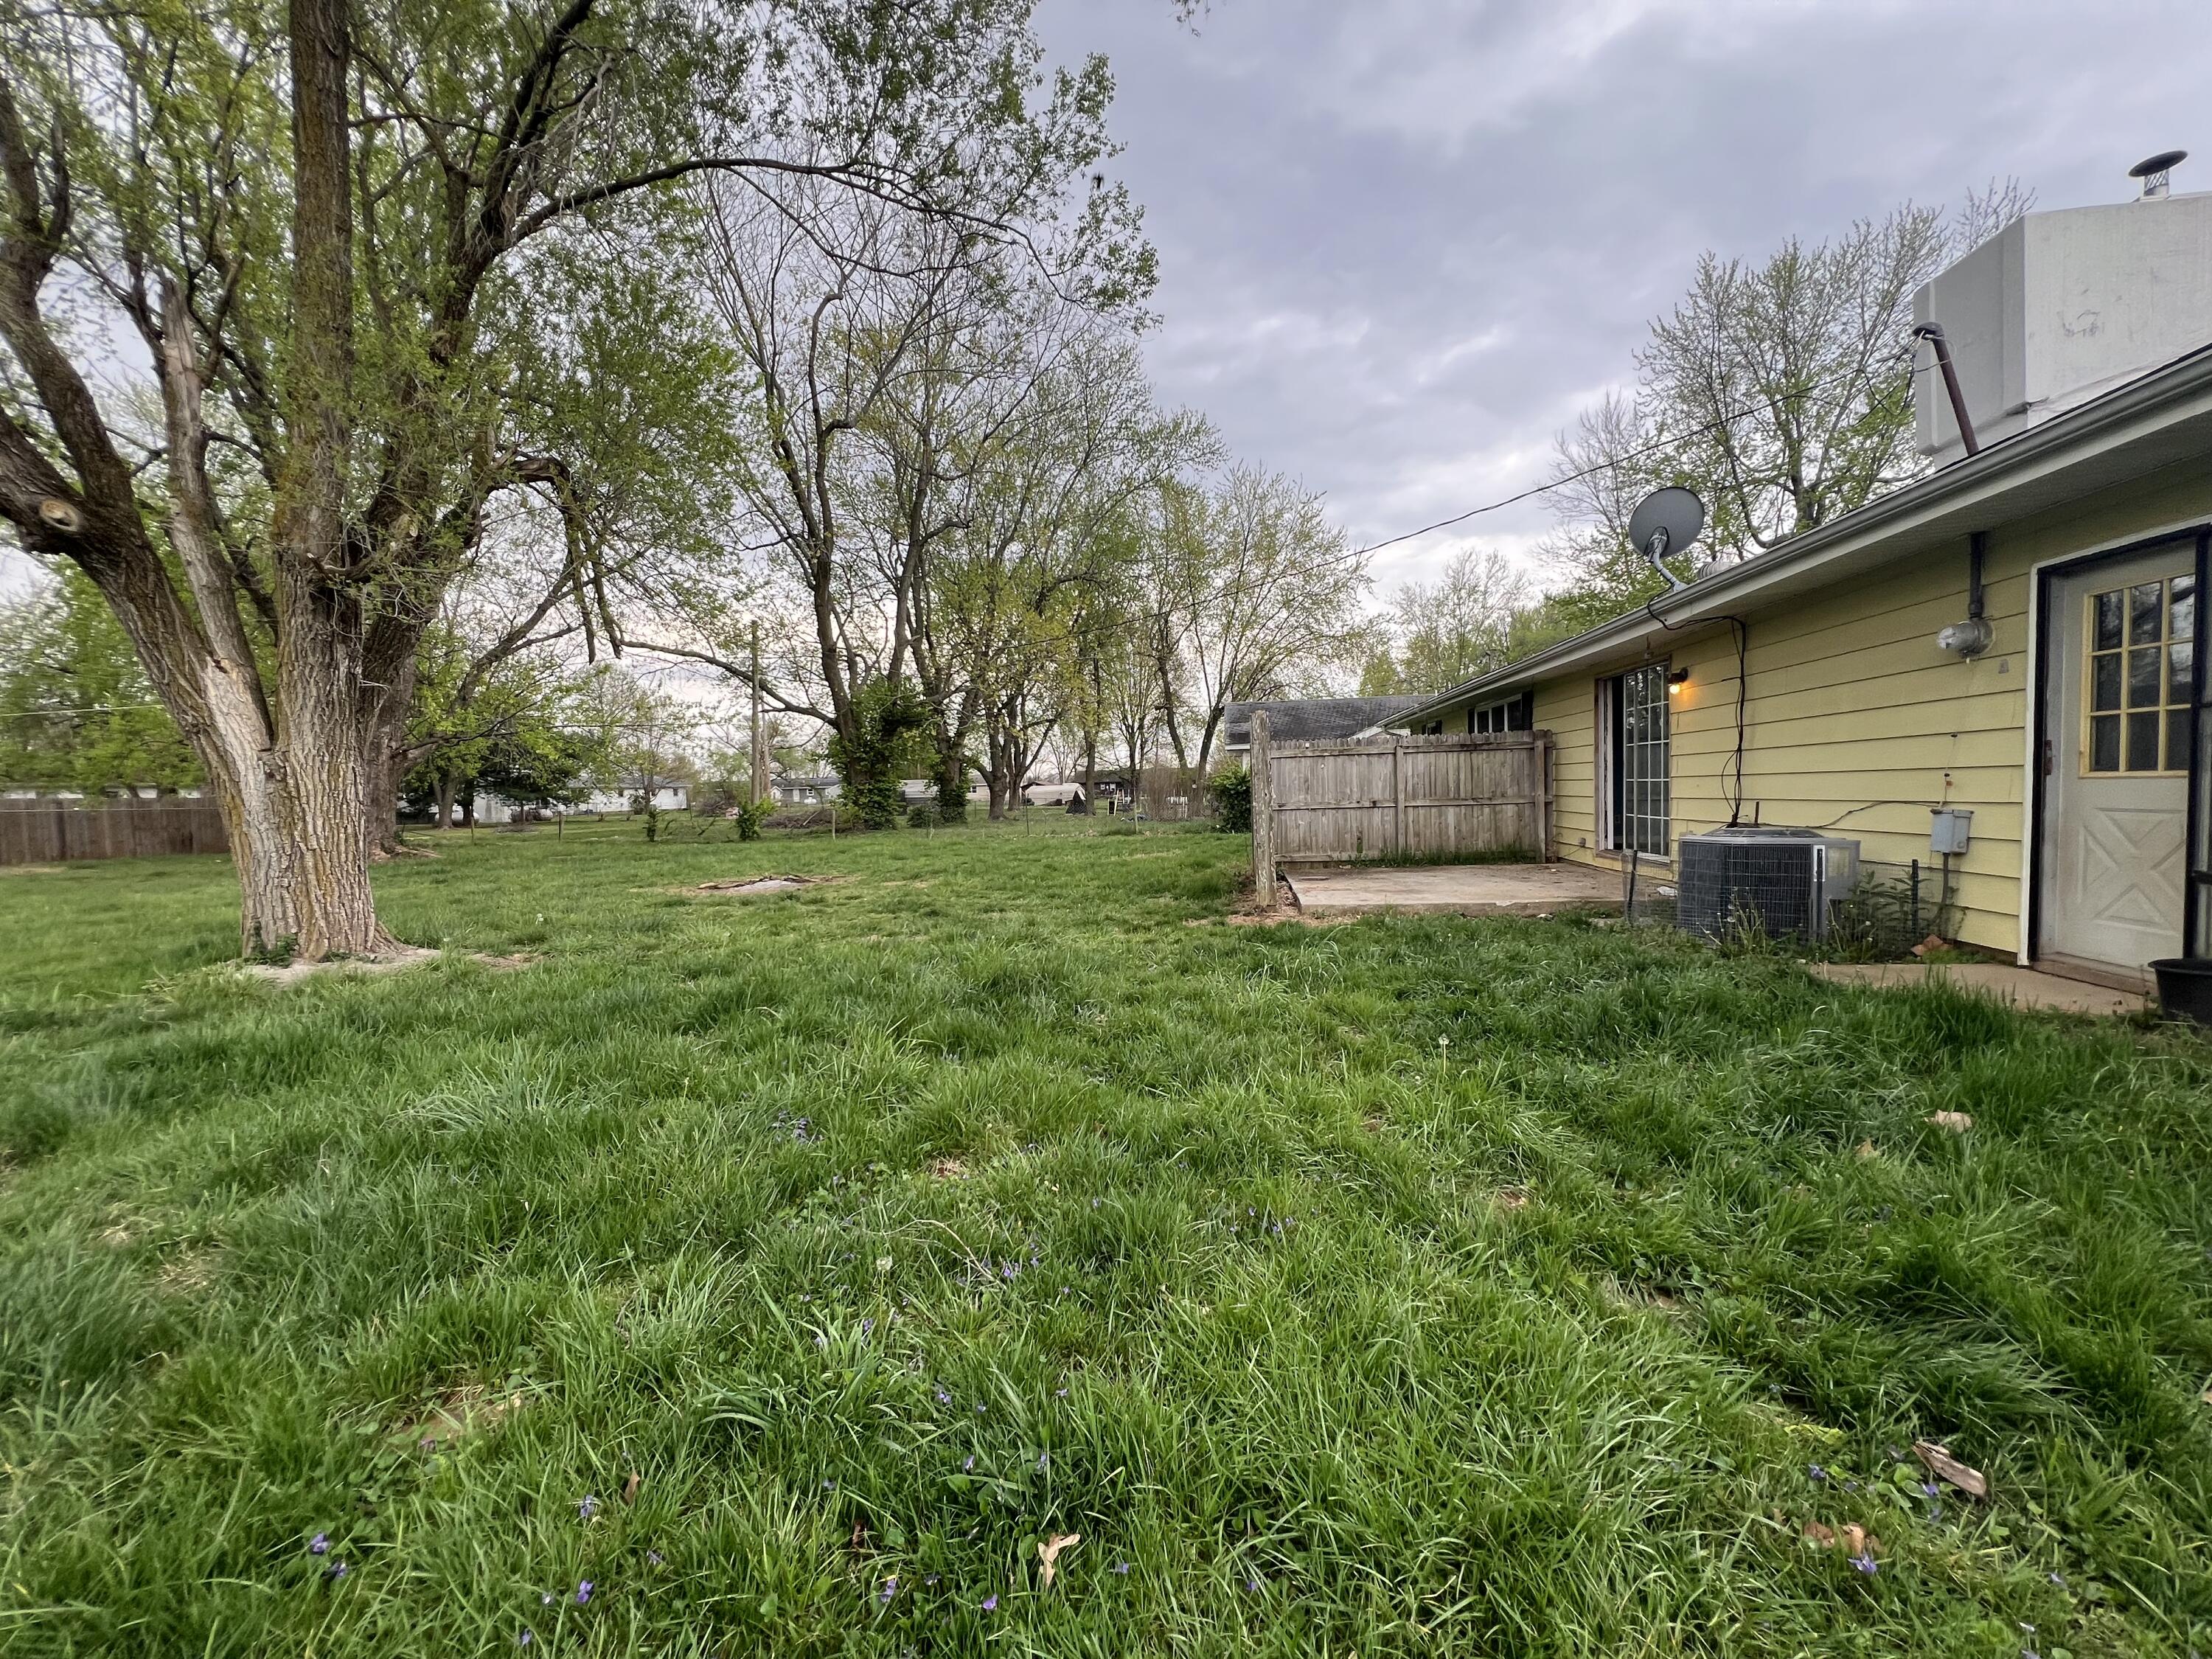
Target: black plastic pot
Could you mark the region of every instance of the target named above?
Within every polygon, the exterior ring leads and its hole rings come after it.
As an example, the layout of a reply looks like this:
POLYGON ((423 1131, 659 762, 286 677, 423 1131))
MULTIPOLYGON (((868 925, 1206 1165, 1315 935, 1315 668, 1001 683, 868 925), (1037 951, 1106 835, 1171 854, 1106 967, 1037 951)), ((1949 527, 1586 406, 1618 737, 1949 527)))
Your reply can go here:
POLYGON ((2170 1018, 2183 1018, 2212 1027, 2212 957, 2161 958, 2148 963, 2155 976, 2160 1002, 2164 1014, 2170 1018))

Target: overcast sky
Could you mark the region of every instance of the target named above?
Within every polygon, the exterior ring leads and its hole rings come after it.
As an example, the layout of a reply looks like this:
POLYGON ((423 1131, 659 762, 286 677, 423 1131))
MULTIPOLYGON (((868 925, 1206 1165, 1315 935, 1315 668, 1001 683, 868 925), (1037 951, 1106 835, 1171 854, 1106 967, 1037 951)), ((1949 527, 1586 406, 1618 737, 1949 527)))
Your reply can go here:
MULTIPOLYGON (((2015 176, 2047 208, 2128 198, 2127 167, 2158 149, 2191 149, 2175 189, 2212 189, 2212 0, 1217 0, 1194 30, 1176 23, 1171 0, 1043 0, 1039 25, 1055 55, 1106 52, 1119 79, 1120 168, 1144 204, 1163 269, 1149 362, 1163 398, 1209 414, 1235 452, 1324 490, 1341 526, 1364 544, 1539 482, 1556 432, 1631 370, 1647 320, 1680 294, 1701 250, 1758 257, 1792 234, 1815 239, 1908 199, 1949 204, 1993 179, 2015 176)), ((1377 556, 1382 585, 1431 572, 1457 543, 1441 535, 1377 556)), ((1519 552, 1547 526, 1540 506, 1477 521, 1480 540, 1519 552)))

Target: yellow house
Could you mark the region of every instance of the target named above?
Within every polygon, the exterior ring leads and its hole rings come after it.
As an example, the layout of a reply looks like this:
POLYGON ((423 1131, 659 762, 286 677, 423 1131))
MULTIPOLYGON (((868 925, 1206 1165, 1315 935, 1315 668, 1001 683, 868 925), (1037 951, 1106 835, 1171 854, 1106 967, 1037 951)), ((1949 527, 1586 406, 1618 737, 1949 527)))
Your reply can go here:
POLYGON ((1867 506, 1522 661, 1462 684, 1391 723, 1412 732, 1545 728, 1553 734, 1551 843, 1560 858, 1610 866, 1633 852, 1664 882, 1683 836, 1733 823, 1804 827, 1855 840, 1871 867, 1923 862, 1932 883, 1948 882, 1958 938, 2033 963, 2132 985, 2154 958, 2212 951, 2212 729, 2197 714, 2206 700, 2200 605, 2212 533, 2212 347, 2190 353, 2007 434, 1867 506), (1930 842, 1939 809, 1972 811, 1964 851, 1947 855, 1930 842))

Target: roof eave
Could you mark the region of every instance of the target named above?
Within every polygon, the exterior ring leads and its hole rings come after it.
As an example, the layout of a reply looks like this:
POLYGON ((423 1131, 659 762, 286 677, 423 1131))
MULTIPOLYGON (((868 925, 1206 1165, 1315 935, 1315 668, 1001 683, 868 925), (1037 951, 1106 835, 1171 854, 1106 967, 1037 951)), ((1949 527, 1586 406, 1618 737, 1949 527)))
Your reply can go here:
POLYGON ((1459 684, 1387 722, 1393 728, 1404 726, 1493 691, 1503 693, 1571 670, 1657 632, 1724 618, 1726 608, 1782 580, 1810 574, 1822 565, 1977 491, 2020 483, 2070 449, 2088 447, 2121 427, 2167 412, 2165 407, 2212 398, 2212 347, 2207 347, 2129 383, 2099 398, 2002 441, 1756 556, 1709 574, 1674 592, 1513 664, 1459 684))

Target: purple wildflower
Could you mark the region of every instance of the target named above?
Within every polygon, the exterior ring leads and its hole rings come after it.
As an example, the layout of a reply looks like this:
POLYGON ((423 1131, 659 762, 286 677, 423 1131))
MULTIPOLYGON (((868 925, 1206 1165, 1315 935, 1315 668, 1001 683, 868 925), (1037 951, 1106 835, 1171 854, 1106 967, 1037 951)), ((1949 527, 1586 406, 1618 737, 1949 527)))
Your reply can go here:
POLYGON ((825 1479, 823 1483, 823 1491, 834 1491, 836 1484, 834 1479, 825 1479))
POLYGON ((1829 1478, 1827 1470, 1817 1462, 1808 1466, 1808 1476, 1814 1483, 1825 1483, 1829 1478))
POLYGON ((987 1613, 994 1613, 999 1606, 999 1597, 995 1593, 983 1599, 980 1605, 982 1611, 987 1613))
POLYGON ((963 1470, 972 1472, 975 1461, 975 1455, 971 1453, 965 1457, 962 1467, 963 1470))
POLYGON ((656 1568, 664 1565, 664 1559, 660 1553, 656 1550, 647 1550, 647 1559, 649 1565, 656 1568))
POLYGON ((1127 1577, 1131 1571, 1131 1564, 1126 1559, 1116 1561, 1112 1571, 1118 1576, 1127 1577))
POLYGON ((875 1321, 872 1318, 864 1318, 861 1323, 861 1333, 864 1337, 872 1334, 875 1326, 875 1321))
POLYGON ((518 1645, 527 1648, 534 1643, 534 1632, 528 1626, 523 1626, 520 1631, 517 1640, 518 1645))
POLYGON ((593 1520, 599 1507, 599 1501, 595 1495, 586 1495, 577 1506, 580 1517, 586 1521, 593 1520))
POLYGON ((885 1578, 878 1593, 878 1599, 880 1603, 888 1604, 896 1595, 899 1579, 895 1576, 891 1576, 885 1578))
POLYGON ((1055 1390, 1055 1397, 1065 1401, 1068 1396, 1069 1391, 1066 1386, 1064 1385, 1055 1390))
POLYGON ((342 1579, 346 1577, 349 1570, 347 1563, 343 1559, 334 1559, 325 1571, 325 1577, 333 1582, 342 1579))
POLYGON ((1048 1452, 1041 1452, 1037 1461, 1036 1466, 1039 1472, 1045 1472, 1048 1468, 1048 1452))
POLYGON ((935 1390, 935 1396, 938 1402, 941 1405, 949 1406, 952 1401, 952 1397, 947 1390, 940 1387, 935 1390))
POLYGON ((926 1587, 935 1588, 940 1582, 940 1575, 933 1572, 926 1576, 924 1581, 926 1587))
POLYGON ((583 1580, 579 1583, 574 1598, 576 1605, 580 1606, 588 1605, 595 1587, 593 1581, 583 1580))
POLYGON ((541 1592, 541 1606, 550 1607, 554 1604, 555 1597, 551 1592, 541 1592))
POLYGON ((1255 1594, 1260 1592, 1263 1587, 1261 1580, 1257 1574, 1248 1576, 1245 1586, 1248 1592, 1255 1594))
POLYGON ((325 1533, 318 1532, 308 1542, 307 1547, 309 1554, 319 1557, 326 1553, 329 1548, 329 1540, 325 1533))
POLYGON ((1850 1557, 1850 1565, 1862 1574, 1871 1576, 1876 1572, 1879 1565, 1869 1551, 1850 1557))
POLYGON ((1939 1485, 1933 1481, 1923 1481, 1920 1488, 1924 1497, 1931 1500, 1940 1498, 1942 1490, 1939 1485))
POLYGON ((975 1410, 977 1414, 983 1414, 986 1411, 986 1404, 979 1400, 975 1406, 975 1410))
POLYGON ((2054 1571, 2048 1575, 2048 1581, 2053 1585, 2062 1589, 2066 1587, 2066 1581, 2063 1574, 2054 1571))

